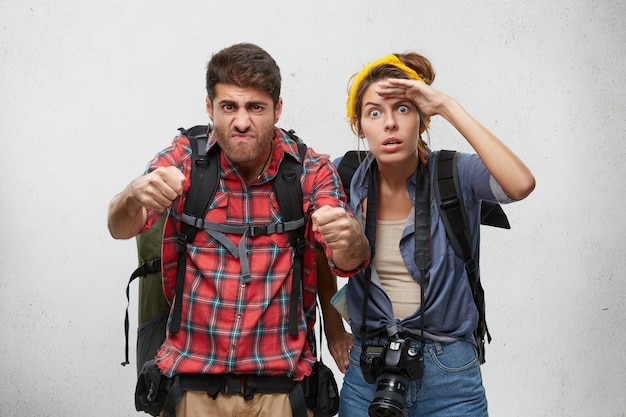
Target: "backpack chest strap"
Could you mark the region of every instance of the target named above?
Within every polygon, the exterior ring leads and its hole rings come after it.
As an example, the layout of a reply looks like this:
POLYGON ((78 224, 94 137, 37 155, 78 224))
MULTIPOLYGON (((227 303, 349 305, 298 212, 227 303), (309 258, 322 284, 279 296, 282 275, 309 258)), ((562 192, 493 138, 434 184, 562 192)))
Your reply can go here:
POLYGON ((251 274, 245 244, 246 237, 250 237, 288 232, 302 228, 305 222, 303 217, 299 219, 291 221, 258 226, 252 225, 232 225, 207 221, 187 214, 183 212, 182 219, 183 223, 205 230, 209 235, 221 243, 235 259, 239 259, 240 261, 243 282, 248 284, 251 280, 251 274), (236 234, 243 236, 237 246, 229 239, 223 233, 236 234))
POLYGON ((237 234, 242 235, 246 234, 251 237, 279 233, 289 232, 303 227, 305 223, 304 217, 295 220, 277 223, 262 225, 234 225, 212 222, 184 213, 182 214, 182 222, 203 230, 208 232, 215 231, 223 233, 237 234))

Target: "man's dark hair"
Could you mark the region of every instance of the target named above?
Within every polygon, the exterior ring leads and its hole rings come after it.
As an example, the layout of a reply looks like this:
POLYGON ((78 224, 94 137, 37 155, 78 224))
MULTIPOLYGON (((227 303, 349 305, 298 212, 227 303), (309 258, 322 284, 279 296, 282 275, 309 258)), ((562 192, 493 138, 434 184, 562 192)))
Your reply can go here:
POLYGON ((215 84, 220 83, 232 84, 245 88, 250 87, 257 88, 268 93, 272 98, 275 107, 280 97, 281 83, 280 69, 274 59, 264 50, 256 45, 248 43, 241 43, 225 48, 213 55, 207 66, 206 79, 206 85, 208 97, 212 102, 215 97, 215 84))

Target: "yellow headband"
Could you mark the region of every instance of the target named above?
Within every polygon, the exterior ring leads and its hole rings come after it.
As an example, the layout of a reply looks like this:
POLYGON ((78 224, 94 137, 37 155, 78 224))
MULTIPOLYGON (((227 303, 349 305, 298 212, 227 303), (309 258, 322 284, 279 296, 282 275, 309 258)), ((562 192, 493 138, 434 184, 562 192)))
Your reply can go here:
POLYGON ((415 71, 404 64, 402 62, 396 55, 390 54, 375 61, 368 63, 358 74, 354 79, 350 87, 347 103, 346 105, 348 122, 352 122, 355 114, 355 106, 356 96, 359 86, 362 82, 369 74, 373 68, 387 64, 392 65, 406 72, 408 76, 414 79, 424 81, 415 71))

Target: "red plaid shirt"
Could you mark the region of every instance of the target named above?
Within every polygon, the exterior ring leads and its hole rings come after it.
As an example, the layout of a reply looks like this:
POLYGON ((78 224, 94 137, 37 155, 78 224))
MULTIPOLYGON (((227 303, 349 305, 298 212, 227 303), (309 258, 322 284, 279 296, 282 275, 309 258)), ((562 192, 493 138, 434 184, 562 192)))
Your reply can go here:
MULTIPOLYGON (((327 156, 318 154, 309 149, 305 158, 301 179, 308 246, 305 253, 303 269, 303 309, 299 309, 298 336, 288 334, 289 299, 291 294, 293 250, 287 233, 245 237, 252 281, 246 283, 242 280, 240 260, 231 255, 225 247, 202 230, 187 248, 187 264, 180 331, 175 334, 169 333, 156 358, 160 370, 168 376, 183 373, 223 374, 228 373, 287 377, 299 379, 309 374, 314 358, 304 337, 315 321, 316 276, 314 247, 315 237, 310 224, 310 214, 323 205, 347 207, 336 170, 327 156)), ((261 225, 281 222, 280 210, 272 188, 272 180, 285 153, 290 153, 299 159, 297 147, 280 129, 275 129, 274 150, 269 168, 261 178, 248 185, 237 168, 221 153, 221 169, 219 185, 205 218, 209 221, 234 225, 252 224, 261 225)), ((187 177, 183 196, 173 202, 165 228, 162 252, 164 290, 167 297, 173 299, 177 266, 176 238, 190 177, 191 151, 187 137, 176 137, 169 148, 158 154, 148 166, 147 173, 161 166, 177 166, 187 177)), ((150 227, 161 212, 149 212, 149 218, 144 230, 150 227)), ((236 245, 240 244, 241 235, 225 234, 236 245)), ((207 143, 209 148, 216 143, 212 135, 207 143)), ((356 271, 334 271, 345 276, 356 271)))

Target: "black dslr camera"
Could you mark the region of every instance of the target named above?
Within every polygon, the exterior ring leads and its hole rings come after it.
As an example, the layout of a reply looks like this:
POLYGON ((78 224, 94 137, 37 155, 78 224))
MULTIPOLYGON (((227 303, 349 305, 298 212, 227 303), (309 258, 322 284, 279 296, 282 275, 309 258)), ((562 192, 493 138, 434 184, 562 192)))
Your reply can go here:
POLYGON ((423 372, 423 355, 419 346, 404 339, 396 339, 391 341, 386 345, 367 345, 361 354, 360 361, 360 367, 366 381, 371 384, 375 383, 376 379, 380 376, 375 395, 368 409, 369 417, 404 417, 404 409, 409 381, 421 379, 423 372))

